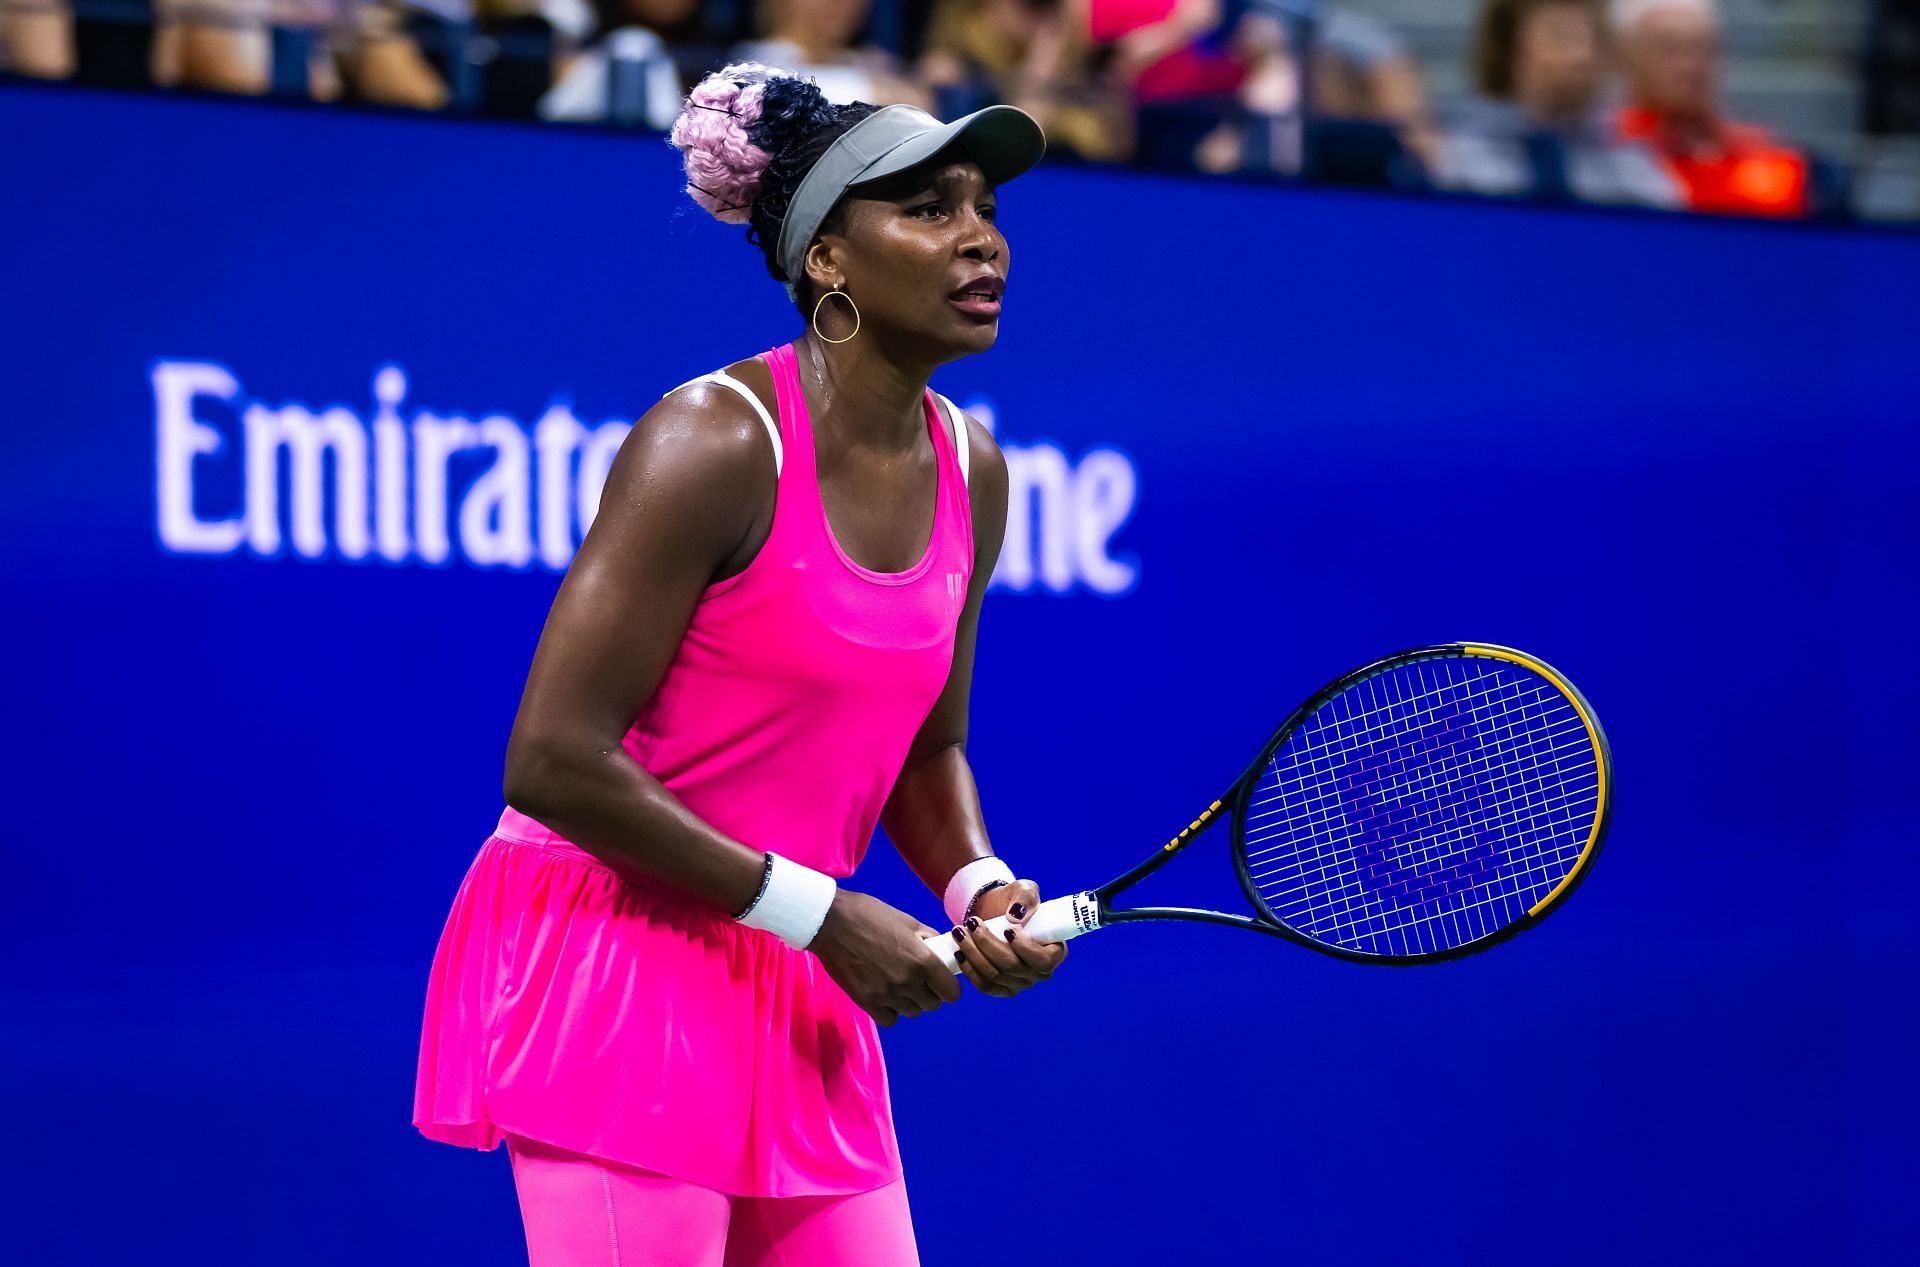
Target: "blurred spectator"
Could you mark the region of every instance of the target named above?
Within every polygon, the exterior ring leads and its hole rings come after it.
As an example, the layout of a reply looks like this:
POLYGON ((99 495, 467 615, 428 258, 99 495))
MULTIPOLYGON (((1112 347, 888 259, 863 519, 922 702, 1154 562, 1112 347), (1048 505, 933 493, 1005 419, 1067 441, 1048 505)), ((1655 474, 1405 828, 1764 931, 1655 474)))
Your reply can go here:
POLYGON ((1199 169, 1216 172, 1255 168, 1372 183, 1410 183, 1410 173, 1398 171, 1402 147, 1424 162, 1434 141, 1424 88, 1413 61, 1394 32, 1379 21, 1341 8, 1321 8, 1308 18, 1280 0, 1227 0, 1224 29, 1230 30, 1229 45, 1249 68, 1237 95, 1237 110, 1202 141, 1195 155, 1199 169), (1302 76, 1297 43, 1312 50, 1309 74, 1302 76), (1302 78, 1310 85, 1311 110, 1299 110, 1302 78), (1309 119, 1314 120, 1314 154, 1307 147, 1309 119), (1327 127, 1328 120, 1375 127, 1327 127))
POLYGON ((361 22, 357 38, 340 57, 359 101, 435 111, 447 107, 512 118, 533 118, 539 99, 552 88, 564 57, 589 36, 594 26, 594 12, 586 0, 358 0, 371 14, 361 22))
POLYGON ((462 0, 452 0, 451 5, 436 5, 427 0, 418 6, 397 0, 358 0, 355 17, 336 40, 339 63, 357 101, 420 110, 439 110, 449 105, 452 94, 444 74, 432 64, 413 32, 423 19, 458 22, 468 19, 470 12, 462 0))
POLYGON ((1866 75, 1865 130, 1872 134, 1920 134, 1920 0, 1874 0, 1866 39, 1864 65, 1866 75))
POLYGON ((155 30, 150 69, 154 84, 253 95, 299 83, 313 99, 331 101, 342 95, 341 68, 361 102, 439 110, 449 98, 444 81, 429 65, 407 29, 409 6, 372 0, 155 0, 155 30), (275 40, 275 31, 301 38, 275 40))
POLYGON ((1106 78, 1093 75, 1090 65, 1091 45, 1084 22, 1069 9, 1067 0, 938 0, 918 70, 921 81, 933 90, 939 114, 949 119, 996 102, 1016 105, 1038 118, 1048 137, 1049 147, 1072 151, 1090 159, 1118 161, 1131 153, 1131 109, 1126 94, 1106 78))
POLYGON ((1688 206, 1696 211, 1802 217, 1810 212, 1809 163, 1806 156, 1776 142, 1764 128, 1722 119, 1718 104, 1719 22, 1714 0, 1614 0, 1615 24, 1621 36, 1630 101, 1617 120, 1620 135, 1650 142, 1686 191, 1688 206))
POLYGON ((72 10, 66 0, 0 0, 0 69, 20 75, 48 79, 71 78, 75 69, 74 22, 72 10))
POLYGON ((1212 171, 1228 171, 1239 165, 1243 149, 1258 154, 1256 165, 1290 171, 1298 164, 1298 135, 1287 129, 1241 129, 1242 118, 1285 119, 1293 112, 1298 87, 1271 18, 1255 21, 1237 9, 1230 24, 1225 0, 1074 0, 1111 80, 1136 100, 1135 158, 1149 167, 1189 169, 1202 160, 1202 152, 1219 155, 1212 171), (1242 147, 1242 134, 1259 144, 1242 147))
POLYGON ((756 27, 763 38, 736 46, 730 60, 755 61, 813 77, 828 100, 841 104, 858 100, 878 104, 909 104, 932 110, 932 95, 910 79, 893 54, 875 45, 853 48, 851 41, 861 31, 871 9, 871 0, 757 0, 756 27))
POLYGON ((1424 86, 1414 61, 1397 34, 1381 22, 1342 8, 1327 9, 1320 26, 1313 82, 1314 114, 1324 117, 1372 121, 1395 126, 1412 148, 1423 153, 1431 136, 1431 119, 1424 86))
POLYGON ((593 32, 585 47, 564 57, 558 80, 538 104, 538 116, 549 120, 618 122, 645 125, 659 131, 668 131, 681 107, 685 91, 670 52, 671 46, 698 38, 701 27, 701 0, 596 0, 593 32))
POLYGON ((1685 194, 1649 146, 1618 138, 1600 101, 1610 55, 1603 0, 1487 0, 1479 16, 1472 57, 1477 96, 1460 107, 1436 150, 1431 175, 1438 186, 1489 194, 1680 207, 1685 194))
POLYGON ((151 74, 155 84, 251 95, 265 94, 271 84, 271 24, 296 20, 302 15, 279 11, 278 0, 155 0, 151 74))
MULTIPOLYGON (((537 118, 541 102, 554 89, 570 59, 595 32, 600 17, 586 0, 475 0, 474 29, 479 37, 469 44, 469 60, 478 64, 479 74, 463 85, 469 98, 455 104, 475 106, 481 114, 520 119, 537 118)), ((645 121, 638 109, 639 93, 628 93, 635 105, 634 123, 645 121)), ((668 78, 678 81, 668 66, 668 78)))
POLYGON ((1185 161, 1209 171, 1252 169, 1296 172, 1303 165, 1306 113, 1301 109, 1302 79, 1312 84, 1312 115, 1380 124, 1378 141, 1397 151, 1396 132, 1417 152, 1427 144, 1427 109, 1420 77, 1397 37, 1381 23, 1340 8, 1327 9, 1309 23, 1278 0, 1085 0, 1090 38, 1111 51, 1111 72, 1142 104, 1143 144, 1156 155, 1175 148, 1185 161), (1302 76, 1294 43, 1311 36, 1311 74, 1302 76), (1178 133, 1196 120, 1201 126, 1182 140, 1178 133))
MULTIPOLYGON (((273 86, 273 28, 324 31, 339 21, 351 21, 351 0, 154 0, 154 45, 150 53, 153 82, 162 88, 193 88, 258 96, 273 86)), ((321 101, 338 97, 338 81, 332 80, 332 62, 326 58, 326 39, 314 40, 308 73, 321 101)))

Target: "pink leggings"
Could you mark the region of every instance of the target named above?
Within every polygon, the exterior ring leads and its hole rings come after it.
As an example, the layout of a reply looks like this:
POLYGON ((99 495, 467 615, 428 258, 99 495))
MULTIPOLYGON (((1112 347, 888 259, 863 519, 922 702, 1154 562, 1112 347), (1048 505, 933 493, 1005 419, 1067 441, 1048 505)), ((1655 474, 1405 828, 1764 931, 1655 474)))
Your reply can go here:
POLYGON ((527 1237, 531 1267, 871 1267, 919 1267, 904 1180, 872 1191, 846 1196, 775 1198, 735 1197, 669 1177, 575 1153, 510 1133, 506 1140, 527 1237))

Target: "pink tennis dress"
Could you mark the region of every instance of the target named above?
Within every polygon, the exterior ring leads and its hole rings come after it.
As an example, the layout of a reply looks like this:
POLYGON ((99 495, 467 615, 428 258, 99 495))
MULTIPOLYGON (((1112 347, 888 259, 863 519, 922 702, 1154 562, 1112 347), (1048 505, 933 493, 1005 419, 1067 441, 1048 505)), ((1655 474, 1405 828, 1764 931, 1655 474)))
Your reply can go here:
MULTIPOLYGON (((811 955, 598 858, 509 807, 466 871, 437 947, 427 994, 412 1121, 430 1139, 490 1150, 509 1132, 743 1197, 788 1197, 868 1192, 902 1176, 877 1029, 811 955)), ((923 404, 938 463, 935 525, 923 557, 904 573, 874 573, 848 558, 831 533, 819 491, 811 430, 791 344, 761 354, 774 374, 782 455, 771 533, 748 567, 706 589, 659 688, 624 736, 624 749, 697 814, 729 836, 843 878, 860 863, 911 742, 945 684, 975 554, 964 468, 941 398, 929 390, 923 404)))

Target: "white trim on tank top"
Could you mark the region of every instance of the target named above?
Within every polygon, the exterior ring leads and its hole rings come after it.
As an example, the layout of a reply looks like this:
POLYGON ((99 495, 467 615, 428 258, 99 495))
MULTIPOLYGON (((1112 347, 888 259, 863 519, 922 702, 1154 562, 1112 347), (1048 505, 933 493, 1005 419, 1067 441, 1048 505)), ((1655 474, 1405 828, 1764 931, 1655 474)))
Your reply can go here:
POLYGON ((756 412, 766 429, 772 444, 777 476, 783 466, 784 448, 779 427, 758 396, 748 387, 721 369, 695 378, 678 386, 664 395, 670 395, 688 386, 703 382, 712 382, 732 389, 744 398, 756 412))
MULTIPOLYGON (((776 476, 783 468, 784 449, 778 425, 756 393, 723 370, 717 370, 688 381, 669 391, 667 395, 699 382, 711 382, 730 388, 742 396, 752 407, 767 430, 773 447, 776 476)), ((938 392, 934 392, 949 427, 963 485, 970 480, 970 449, 964 415, 951 400, 938 392)))
POLYGON ((948 398, 934 391, 935 398, 944 408, 954 442, 954 448, 964 486, 970 483, 970 446, 965 414, 948 398))

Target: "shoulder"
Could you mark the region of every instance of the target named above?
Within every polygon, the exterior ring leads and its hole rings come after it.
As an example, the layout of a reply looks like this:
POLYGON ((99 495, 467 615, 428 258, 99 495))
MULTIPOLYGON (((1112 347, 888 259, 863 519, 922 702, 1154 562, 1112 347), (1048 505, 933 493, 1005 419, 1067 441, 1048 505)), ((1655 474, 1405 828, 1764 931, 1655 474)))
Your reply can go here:
MULTIPOLYGON (((709 380, 695 379, 668 392, 640 421, 644 423, 671 418, 691 427, 725 431, 738 430, 742 435, 765 434, 765 425, 752 405, 731 387, 709 380)), ((750 390, 771 419, 778 419, 778 404, 769 368, 761 358, 752 357, 726 365, 723 372, 750 390)))
POLYGON ((966 434, 969 454, 968 495, 975 540, 989 558, 996 557, 1005 528, 1009 494, 1009 477, 1005 456, 989 428, 977 418, 956 406, 953 411, 961 418, 966 434))
POLYGON ((1723 143, 1727 149, 1749 155, 1773 158, 1798 158, 1798 154, 1780 141, 1770 129, 1758 124, 1728 120, 1721 125, 1723 143))
MULTIPOLYGON (((745 504, 744 492, 764 484, 770 494, 775 473, 774 450, 765 425, 751 405, 732 389, 710 381, 685 384, 668 393, 639 418, 622 445, 608 477, 609 488, 624 482, 635 492, 673 492, 681 489, 703 496, 722 492, 745 504)), ((755 358, 728 366, 726 371, 756 393, 776 419, 771 380, 764 363, 755 358)))
POLYGON ((1008 479, 1005 456, 992 433, 978 418, 956 406, 956 411, 964 421, 969 449, 972 487, 983 492, 997 488, 1003 502, 1008 479))
POLYGON ((969 491, 975 496, 996 487, 1004 490, 1007 480, 1005 458, 989 427, 977 417, 964 410, 949 397, 935 391, 945 411, 950 410, 959 421, 965 436, 969 491))

